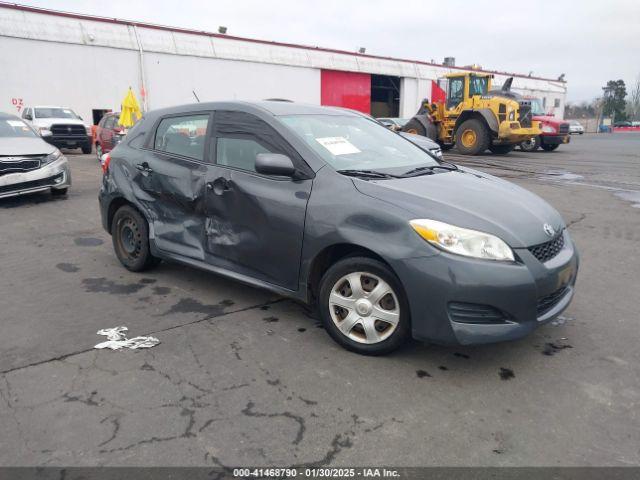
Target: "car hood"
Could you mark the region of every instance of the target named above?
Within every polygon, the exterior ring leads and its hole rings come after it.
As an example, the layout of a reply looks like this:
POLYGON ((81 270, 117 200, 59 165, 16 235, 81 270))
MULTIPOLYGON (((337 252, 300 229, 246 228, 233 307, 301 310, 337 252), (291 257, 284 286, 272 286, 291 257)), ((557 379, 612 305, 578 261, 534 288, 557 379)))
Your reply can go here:
POLYGON ((568 123, 561 119, 557 118, 557 117, 545 115, 535 115, 534 117, 533 115, 533 120, 551 124, 554 125, 558 125, 564 123, 568 123))
POLYGON ((36 118, 32 123, 33 125, 41 127, 47 127, 56 124, 79 125, 84 125, 83 121, 79 119, 59 118, 36 118))
POLYGON ((0 139, 0 156, 38 155, 41 154, 43 155, 53 153, 56 149, 55 147, 47 143, 39 137, 15 137, 10 138, 4 137, 0 139))
POLYGON ((557 233, 565 227, 564 223, 558 212, 538 196, 514 184, 474 170, 461 168, 456 172, 448 172, 409 178, 369 181, 354 178, 354 184, 361 193, 393 204, 411 213, 415 219, 426 218, 493 234, 501 238, 513 248, 522 248, 546 242, 551 240, 542 227, 548 222, 557 233))

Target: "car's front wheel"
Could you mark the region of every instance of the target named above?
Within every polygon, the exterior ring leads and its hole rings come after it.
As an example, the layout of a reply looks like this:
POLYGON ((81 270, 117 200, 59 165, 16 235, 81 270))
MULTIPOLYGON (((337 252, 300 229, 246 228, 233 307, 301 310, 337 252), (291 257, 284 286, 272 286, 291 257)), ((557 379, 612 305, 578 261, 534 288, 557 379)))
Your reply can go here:
POLYGON ((128 204, 119 208, 113 217, 111 231, 113 245, 117 257, 124 267, 131 271, 137 272, 147 270, 153 268, 160 262, 159 258, 153 256, 150 251, 149 242, 148 225, 146 220, 139 211, 128 204))
POLYGON ((347 349, 361 354, 374 355, 386 354, 400 347, 410 337, 410 315, 405 293, 400 282, 393 272, 382 262, 366 257, 350 257, 339 261, 328 270, 322 278, 319 299, 319 310, 325 328, 334 340, 347 349))

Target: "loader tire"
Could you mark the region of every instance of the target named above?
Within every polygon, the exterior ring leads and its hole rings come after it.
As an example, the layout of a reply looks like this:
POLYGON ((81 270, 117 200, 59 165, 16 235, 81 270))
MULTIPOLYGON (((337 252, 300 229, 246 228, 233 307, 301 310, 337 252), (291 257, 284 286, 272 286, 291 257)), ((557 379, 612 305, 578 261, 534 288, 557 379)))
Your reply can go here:
POLYGON ((457 128, 455 136, 455 142, 458 152, 464 155, 476 155, 483 152, 489 147, 491 140, 489 130, 481 120, 473 118, 465 121, 457 128))
POLYGON ((412 119, 408 121, 402 129, 403 132, 420 135, 422 136, 426 136, 426 130, 422 124, 416 119, 412 118, 412 119))

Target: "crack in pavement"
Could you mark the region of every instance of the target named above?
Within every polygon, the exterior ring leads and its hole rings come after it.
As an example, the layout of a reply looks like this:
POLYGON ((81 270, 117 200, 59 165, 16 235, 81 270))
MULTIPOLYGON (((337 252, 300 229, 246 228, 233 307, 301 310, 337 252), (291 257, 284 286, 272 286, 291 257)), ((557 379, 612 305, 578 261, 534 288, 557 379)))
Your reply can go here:
POLYGON ((255 405, 253 402, 249 401, 246 407, 240 412, 243 414, 250 417, 262 417, 269 418, 282 417, 290 419, 294 421, 298 424, 298 430, 295 438, 292 442, 292 444, 297 445, 302 441, 306 428, 305 420, 302 416, 296 415, 288 411, 280 413, 267 413, 257 412, 253 410, 255 405))
MULTIPOLYGON (((218 316, 201 318, 188 322, 141 334, 147 336, 174 330, 191 325, 227 316, 232 314, 239 313, 283 302, 288 299, 280 298, 279 299, 273 300, 263 303, 227 312, 222 313, 218 316)), ((25 369, 45 364, 56 361, 61 361, 73 356, 92 351, 95 348, 92 347, 64 354, 44 360, 42 360, 0 371, 0 376, 25 369)))

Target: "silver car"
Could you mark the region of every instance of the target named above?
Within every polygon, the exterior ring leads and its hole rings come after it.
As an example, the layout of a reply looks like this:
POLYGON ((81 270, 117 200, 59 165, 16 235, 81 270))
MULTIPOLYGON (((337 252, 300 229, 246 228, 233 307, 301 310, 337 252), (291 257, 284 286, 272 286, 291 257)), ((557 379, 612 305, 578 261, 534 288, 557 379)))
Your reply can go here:
POLYGON ((21 119, 16 116, 0 112, 0 198, 50 190, 53 195, 65 195, 71 183, 70 169, 66 157, 54 146, 46 142, 28 125, 21 119))

